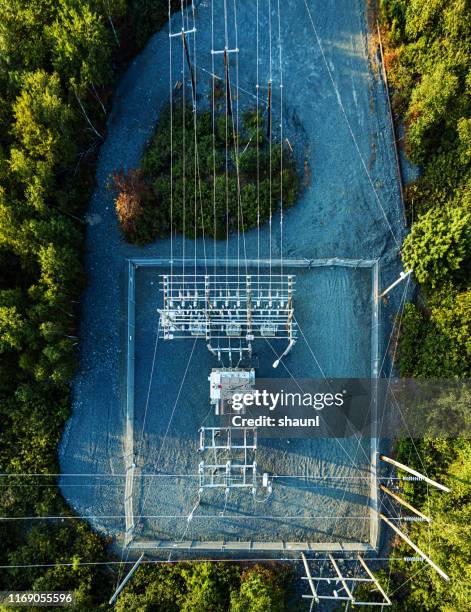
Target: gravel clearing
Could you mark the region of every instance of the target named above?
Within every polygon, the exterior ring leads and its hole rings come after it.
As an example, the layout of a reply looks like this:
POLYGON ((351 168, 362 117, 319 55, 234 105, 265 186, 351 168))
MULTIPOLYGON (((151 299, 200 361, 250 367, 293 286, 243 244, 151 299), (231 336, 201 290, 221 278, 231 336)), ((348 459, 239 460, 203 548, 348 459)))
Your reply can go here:
MULTIPOLYGON (((365 4, 362 0, 298 0, 280 4, 280 23, 277 2, 271 2, 271 20, 268 14, 269 3, 260 1, 258 65, 261 107, 265 100, 270 73, 273 84, 273 124, 277 130, 280 123, 280 84, 283 80, 283 136, 289 140, 303 173, 303 192, 297 204, 284 215, 283 257, 294 259, 340 258, 380 260, 380 287, 396 279, 401 267, 397 251, 405 232, 385 90, 379 75, 369 62, 365 4)), ((138 167, 146 143, 152 135, 160 110, 169 100, 169 45, 168 28, 153 36, 143 53, 133 61, 117 87, 107 133, 98 160, 95 190, 87 216, 86 265, 88 284, 81 301, 80 366, 73 385, 73 414, 65 429, 59 453, 63 474, 94 474, 98 476, 62 476, 63 494, 79 515, 96 516, 90 522, 98 529, 119 539, 124 529, 124 473, 126 305, 126 259, 138 257, 170 257, 170 240, 160 240, 141 249, 125 243, 117 227, 112 193, 108 186, 112 171, 138 167)), ((306 281, 304 294, 298 293, 296 306, 322 359, 323 367, 330 377, 368 377, 370 358, 369 328, 371 285, 356 271, 340 273, 329 267, 306 281), (358 334, 345 346, 345 330, 358 330, 358 334)), ((263 522, 241 529, 239 520, 227 521, 219 538, 217 521, 195 519, 187 537, 221 539, 225 533, 228 538, 308 539, 327 542, 333 539, 367 540, 364 524, 353 521, 319 526, 301 519, 294 524, 287 517, 293 512, 304 516, 366 512, 369 496, 363 487, 295 488, 287 478, 262 513, 281 517, 268 526, 263 522)), ((142 461, 145 473, 191 466, 198 423, 209 407, 207 375, 214 362, 202 346, 188 375, 178 418, 166 459, 156 466, 155 449, 166 414, 155 410, 158 399, 167 406, 171 375, 180 378, 188 346, 159 346, 159 368, 150 393, 163 389, 163 396, 151 396, 142 461)), ((256 87, 256 3, 252 0, 238 0, 237 5, 237 41, 232 2, 228 22, 229 48, 239 47, 238 60, 239 95, 234 97, 234 112, 254 106, 256 87)), ((156 322, 152 285, 158 278, 149 269, 139 277, 137 308, 135 445, 139 446, 156 322)), ((180 479, 161 487, 155 480, 149 495, 138 478, 135 488, 137 514, 186 516, 194 503, 196 487, 180 479)), ((327 445, 307 445, 297 453, 279 449, 278 474, 283 466, 287 473, 349 475, 353 467, 327 445)), ((198 106, 207 106, 211 66, 211 3, 204 0, 196 6, 198 106)), ((380 362, 388 344, 392 317, 398 309, 403 290, 400 286, 382 307, 380 334, 380 362)), ((184 530, 177 520, 159 521, 141 521, 143 536, 179 538, 184 530)), ((214 46, 224 48, 223 1, 214 0, 214 46)), ((173 40, 173 83, 181 79, 182 54, 180 39, 173 40)), ((279 216, 273 218, 273 257, 280 257, 279 216)), ((246 233, 247 256, 257 257, 257 231, 246 233)), ((296 369, 305 359, 300 342, 287 361, 296 369)), ((268 257, 268 225, 260 233, 261 256, 268 257)), ((216 57, 215 74, 223 76, 222 54, 216 57)), ((174 256, 182 256, 182 237, 174 241, 174 256)), ((172 21, 173 32, 181 30, 181 16, 177 14, 172 21)), ((231 238, 229 255, 237 257, 237 240, 231 238)), ((205 256, 202 240, 196 244, 198 257, 205 256)), ((194 242, 186 240, 186 251, 193 254, 194 242)), ((225 242, 217 245, 218 256, 224 256, 225 242)), ((235 57, 231 56, 231 70, 235 81, 235 57)), ((230 511, 253 511, 241 505, 230 511)))

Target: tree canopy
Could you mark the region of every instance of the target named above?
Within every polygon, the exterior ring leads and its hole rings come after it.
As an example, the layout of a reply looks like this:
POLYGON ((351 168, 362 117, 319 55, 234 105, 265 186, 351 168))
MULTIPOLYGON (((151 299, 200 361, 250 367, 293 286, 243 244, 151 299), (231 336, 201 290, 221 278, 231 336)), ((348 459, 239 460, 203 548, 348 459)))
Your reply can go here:
POLYGON ((471 328, 470 294, 471 236, 471 200, 469 188, 471 180, 471 10, 466 0, 412 0, 382 0, 381 5, 386 44, 385 56, 389 79, 393 89, 393 106, 406 122, 405 147, 410 159, 421 166, 420 178, 406 188, 406 207, 412 228, 403 245, 402 254, 405 265, 412 268, 422 288, 421 298, 415 306, 408 306, 402 324, 401 372, 427 376, 469 376, 471 372, 470 332, 471 328))
MULTIPOLYGON (((412 226, 402 248, 403 263, 413 269, 421 290, 415 303, 406 304, 401 320, 399 344, 399 368, 402 375, 420 378, 469 378, 471 370, 471 204, 469 188, 471 184, 471 12, 468 0, 382 0, 381 5, 389 80, 393 88, 393 106, 406 122, 405 149, 410 159, 420 165, 421 175, 406 191, 407 214, 412 226)), ((456 438, 437 438, 435 433, 420 440, 401 439, 397 449, 398 460, 442 481, 451 488, 451 493, 425 490, 418 482, 404 482, 402 494, 416 507, 432 518, 431 524, 413 523, 408 530, 413 541, 450 575, 452 581, 444 582, 434 570, 420 571, 409 581, 410 564, 398 560, 390 564, 390 587, 400 602, 395 609, 414 612, 418 610, 463 611, 469 609, 471 550, 469 478, 471 446, 465 426, 456 438)), ((450 395, 439 399, 451 420, 457 407, 463 405, 464 414, 469 415, 469 393, 460 398, 450 395)), ((397 556, 410 556, 410 550, 405 544, 395 543, 393 553, 397 556)), ((424 420, 433 416, 433 408, 428 404, 424 409, 424 420)))

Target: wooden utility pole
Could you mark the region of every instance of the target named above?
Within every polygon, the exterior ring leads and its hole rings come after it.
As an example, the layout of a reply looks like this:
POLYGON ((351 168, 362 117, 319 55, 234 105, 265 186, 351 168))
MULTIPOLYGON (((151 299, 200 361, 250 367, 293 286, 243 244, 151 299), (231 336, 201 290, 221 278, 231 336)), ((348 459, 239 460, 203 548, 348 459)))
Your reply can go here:
POLYGON ((429 523, 431 522, 431 519, 422 513, 409 503, 403 499, 384 485, 380 483, 380 489, 394 499, 403 506, 417 515, 429 523))
POLYGON ((186 59, 190 75, 192 88, 192 92, 193 104, 194 108, 196 108, 196 86, 194 74, 190 58, 188 46, 186 38, 186 32, 182 31, 181 33, 183 46, 186 59))
POLYGON ((272 121, 272 113, 271 109, 272 97, 272 83, 270 79, 268 82, 268 106, 267 110, 268 114, 267 132, 267 136, 271 141, 272 121))
POLYGON ((398 535, 434 569, 441 577, 447 581, 451 578, 433 562, 417 545, 412 542, 408 536, 407 536, 382 513, 379 513, 380 518, 390 527, 394 530, 397 535, 398 535))
POLYGON ((225 75, 226 91, 227 109, 228 115, 232 116, 232 100, 230 83, 229 72, 229 62, 228 57, 230 53, 238 53, 240 49, 236 48, 231 49, 227 47, 227 39, 226 41, 226 45, 223 50, 211 50, 211 55, 216 55, 223 54, 224 60, 224 69, 225 75))
POLYGON ((228 53, 227 49, 224 49, 224 65, 225 71, 226 93, 226 103, 228 115, 232 117, 232 109, 231 90, 229 74, 229 70, 228 53))
POLYGON ((379 459, 390 464, 409 473, 435 487, 446 492, 452 491, 447 487, 423 475, 419 472, 401 463, 382 454, 379 455, 379 459))
POLYGON ((188 46, 186 38, 186 35, 191 34, 195 34, 197 30, 194 28, 187 30, 182 28, 181 32, 174 33, 170 32, 168 37, 171 39, 177 37, 181 35, 184 52, 190 75, 192 88, 193 107, 196 108, 196 84, 193 69, 191 64, 188 46))

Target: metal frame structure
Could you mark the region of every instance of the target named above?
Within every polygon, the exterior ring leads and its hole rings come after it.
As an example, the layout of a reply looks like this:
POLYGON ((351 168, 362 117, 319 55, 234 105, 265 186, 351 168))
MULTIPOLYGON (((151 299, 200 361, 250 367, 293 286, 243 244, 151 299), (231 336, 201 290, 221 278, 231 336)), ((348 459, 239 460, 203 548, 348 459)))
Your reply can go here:
POLYGON ((317 604, 322 600, 329 600, 349 602, 353 605, 360 606, 392 606, 391 601, 379 582, 370 569, 361 555, 351 559, 358 564, 356 568, 350 568, 344 573, 342 572, 338 561, 330 553, 328 554, 329 564, 325 568, 325 563, 323 560, 321 568, 322 573, 331 572, 327 575, 312 575, 309 563, 321 563, 321 561, 314 559, 308 560, 303 552, 301 555, 306 575, 302 578, 308 581, 311 590, 311 594, 301 596, 305 599, 313 599, 317 604), (373 589, 379 592, 382 597, 382 601, 362 601, 355 599, 354 592, 355 586, 359 583, 366 583, 374 585, 373 589), (366 573, 367 577, 357 575, 360 568, 366 573), (331 591, 329 588, 327 595, 325 587, 333 586, 331 591))
POLYGON ((220 488, 225 489, 226 493, 231 489, 236 488, 250 488, 255 494, 257 486, 257 466, 256 461, 249 463, 245 462, 235 463, 229 460, 225 464, 219 463, 208 464, 202 461, 199 465, 199 490, 201 494, 205 489, 220 488))
POLYGON ((212 450, 256 450, 257 446, 257 428, 233 428, 229 427, 225 428, 217 427, 201 427, 199 431, 200 435, 200 444, 199 451, 212 450), (238 436, 234 436, 234 433, 239 434, 238 436), (209 435, 209 441, 206 439, 209 435))
POLYGON ((199 490, 201 494, 205 489, 218 488, 224 488, 227 495, 231 488, 251 488, 254 495, 257 488, 257 464, 255 459, 257 446, 257 430, 253 428, 236 429, 238 428, 201 427, 199 452, 209 452, 213 458, 213 463, 199 462, 199 490), (228 458, 225 464, 217 460, 221 454, 228 458))
MULTIPOLYGON (((257 441, 257 428, 217 427, 201 427, 199 431, 200 437, 199 451, 210 456, 210 462, 201 461, 199 465, 199 489, 200 495, 205 489, 224 488, 227 496, 231 488, 251 488, 252 494, 256 494, 258 480, 256 459, 257 441)), ((255 380, 255 369, 231 368, 213 368, 209 377, 211 402, 215 409, 215 415, 219 416, 232 411, 231 400, 234 393, 248 392, 254 388, 255 380)), ((271 494, 271 482, 268 478, 268 474, 262 474, 262 484, 271 494)))
POLYGON ((287 353, 296 342, 296 324, 294 318, 293 300, 295 280, 294 275, 270 274, 198 274, 165 274, 160 276, 160 288, 163 294, 163 308, 158 310, 160 317, 160 335, 165 340, 200 337, 205 339, 209 350, 221 361, 223 354, 227 354, 231 363, 233 354, 238 354, 240 359, 246 354, 252 355, 252 342, 257 338, 287 340, 288 346, 287 353), (239 346, 230 345, 233 340, 239 341, 239 346))

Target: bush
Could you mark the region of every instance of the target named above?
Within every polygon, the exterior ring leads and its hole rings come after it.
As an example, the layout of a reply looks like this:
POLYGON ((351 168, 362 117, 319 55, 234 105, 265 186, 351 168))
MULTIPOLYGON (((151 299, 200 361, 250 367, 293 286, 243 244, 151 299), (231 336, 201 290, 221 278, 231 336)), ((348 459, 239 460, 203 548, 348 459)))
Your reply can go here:
POLYGON ((131 169, 126 175, 122 169, 113 176, 114 188, 119 192, 115 202, 116 210, 120 226, 127 240, 134 241, 138 241, 138 230, 140 219, 144 212, 144 202, 148 194, 148 190, 144 182, 143 171, 138 169, 131 169))
POLYGON ((162 112, 155 134, 144 155, 142 165, 143 174, 136 170, 131 171, 143 178, 137 198, 131 198, 129 187, 124 197, 122 188, 116 200, 122 230, 127 240, 141 245, 169 232, 171 227, 191 238, 200 236, 224 238, 228 232, 244 231, 266 221, 276 210, 282 197, 284 207, 290 207, 295 201, 300 187, 294 161, 289 149, 273 140, 271 154, 263 120, 259 117, 258 133, 256 116, 253 112, 245 113, 242 130, 235 136, 238 145, 234 146, 234 134, 229 130, 226 158, 226 128, 225 113, 216 113, 216 125, 213 157, 212 113, 199 112, 196 119, 196 149, 194 118, 191 107, 176 103, 171 116, 169 107, 162 112), (132 228, 124 226, 121 209, 134 210, 132 228), (173 142, 171 144, 171 121, 173 142))
POLYGON ((427 288, 436 288, 448 281, 452 281, 459 286, 468 280, 468 272, 471 261, 471 211, 467 211, 461 208, 431 208, 427 213, 423 214, 413 226, 411 232, 404 241, 402 252, 402 257, 406 265, 413 270, 418 281, 427 288))

